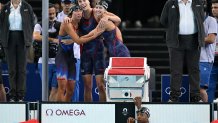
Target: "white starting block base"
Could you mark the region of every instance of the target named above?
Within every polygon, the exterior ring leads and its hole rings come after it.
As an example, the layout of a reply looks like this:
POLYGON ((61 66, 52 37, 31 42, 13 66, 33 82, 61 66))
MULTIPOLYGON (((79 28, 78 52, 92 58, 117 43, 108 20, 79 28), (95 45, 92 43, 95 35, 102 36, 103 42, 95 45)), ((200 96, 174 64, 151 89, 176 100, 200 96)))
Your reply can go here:
POLYGON ((150 77, 150 69, 148 65, 147 67, 147 60, 146 58, 138 57, 111 57, 109 66, 106 68, 104 77, 106 82, 106 92, 107 102, 133 102, 134 97, 140 97, 142 98, 142 102, 149 102, 149 88, 148 81, 150 77))
POLYGON ((149 102, 149 95, 148 82, 147 82, 141 87, 129 87, 123 88, 125 87, 115 88, 107 86, 106 87, 106 96, 107 102, 133 102, 133 99, 136 97, 142 97, 142 102, 149 102))

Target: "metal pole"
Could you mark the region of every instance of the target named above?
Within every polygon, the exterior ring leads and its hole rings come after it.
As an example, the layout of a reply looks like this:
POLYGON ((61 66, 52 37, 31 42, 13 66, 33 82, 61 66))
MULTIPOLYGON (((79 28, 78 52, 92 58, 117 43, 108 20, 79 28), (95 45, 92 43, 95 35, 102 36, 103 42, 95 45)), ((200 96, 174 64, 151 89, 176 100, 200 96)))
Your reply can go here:
POLYGON ((49 20, 48 15, 48 6, 49 8, 48 4, 49 4, 48 0, 42 0, 42 101, 48 101, 48 18, 49 20))

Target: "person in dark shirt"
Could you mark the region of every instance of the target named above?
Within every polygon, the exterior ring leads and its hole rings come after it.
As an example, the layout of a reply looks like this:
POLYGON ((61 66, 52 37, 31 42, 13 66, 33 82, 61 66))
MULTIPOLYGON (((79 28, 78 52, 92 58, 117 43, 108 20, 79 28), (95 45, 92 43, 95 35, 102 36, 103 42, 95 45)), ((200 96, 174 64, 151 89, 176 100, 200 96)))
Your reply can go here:
POLYGON ((4 47, 5 55, 7 60, 9 73, 10 90, 9 94, 10 100, 11 102, 18 101, 23 101, 26 91, 26 76, 27 52, 32 43, 32 36, 34 25, 34 16, 32 7, 24 0, 10 0, 9 2, 5 4, 1 11, 0 18, 0 26, 1 32, 0 36, 2 45, 4 47))
MULTIPOLYGON (((6 101, 6 94, 3 82, 2 75, 1 62, 0 63, 0 102, 3 101, 3 102, 6 101)), ((1 10, 4 4, 3 5, 3 1, 4 0, 0 1, 0 10, 1 10)), ((2 50, 1 48, 2 51, 0 52, 3 52, 3 48, 1 46, 2 50)), ((0 32, 1 34, 1 29, 0 32)))
POLYGON ((162 25, 166 28, 166 42, 168 49, 169 53, 170 67, 170 72, 171 76, 170 81, 170 90, 171 90, 169 102, 180 102, 179 98, 181 94, 181 88, 184 64, 187 64, 188 73, 189 77, 190 91, 190 102, 202 102, 200 95, 200 79, 199 62, 201 49, 205 44, 205 40, 204 42, 205 35, 203 22, 205 18, 204 15, 204 11, 203 7, 202 0, 168 0, 165 4, 162 11, 160 21, 162 25))

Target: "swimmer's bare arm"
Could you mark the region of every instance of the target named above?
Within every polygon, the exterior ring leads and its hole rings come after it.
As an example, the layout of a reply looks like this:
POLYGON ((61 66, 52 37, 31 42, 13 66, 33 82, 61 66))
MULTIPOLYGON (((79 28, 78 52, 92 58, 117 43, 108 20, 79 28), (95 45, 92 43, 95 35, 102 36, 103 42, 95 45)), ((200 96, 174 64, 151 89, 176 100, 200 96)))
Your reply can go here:
POLYGON ((74 27, 70 24, 72 23, 64 23, 62 24, 63 28, 68 35, 71 36, 72 40, 62 40, 61 42, 67 45, 74 43, 74 42, 78 44, 82 44, 92 40, 96 38, 96 34, 95 36, 94 33, 88 34, 84 36, 79 37, 79 36, 75 31, 73 28, 74 27))
POLYGON ((103 33, 104 31, 109 30, 112 28, 114 28, 115 25, 114 24, 112 21, 107 21, 102 25, 103 24, 98 24, 97 27, 90 32, 90 35, 94 35, 94 37, 97 37, 103 33))
POLYGON ((141 97, 136 97, 132 100, 134 100, 135 105, 137 108, 138 109, 142 108, 141 107, 142 101, 141 97))
MULTIPOLYGON (((101 27, 105 26, 105 23, 112 20, 111 18, 110 20, 110 17, 108 15, 104 14, 104 17, 100 20, 99 25, 99 27, 101 27)), ((119 40, 119 41, 123 42, 122 34, 119 28, 117 27, 116 28, 116 34, 119 40)), ((118 19, 118 20, 117 24, 117 25, 116 25, 116 24, 112 21, 115 26, 119 25, 120 22, 118 21, 120 20, 119 17, 117 18, 117 16, 112 13, 111 14, 115 15, 111 17, 113 18, 114 16, 115 18, 115 20, 118 19)))
POLYGON ((120 26, 119 25, 121 22, 121 18, 114 14, 110 12, 106 12, 105 15, 107 15, 108 19, 109 20, 113 22, 116 26, 120 26))
POLYGON ((116 35, 120 42, 121 40, 122 44, 123 42, 122 34, 119 28, 117 26, 116 29, 116 35))

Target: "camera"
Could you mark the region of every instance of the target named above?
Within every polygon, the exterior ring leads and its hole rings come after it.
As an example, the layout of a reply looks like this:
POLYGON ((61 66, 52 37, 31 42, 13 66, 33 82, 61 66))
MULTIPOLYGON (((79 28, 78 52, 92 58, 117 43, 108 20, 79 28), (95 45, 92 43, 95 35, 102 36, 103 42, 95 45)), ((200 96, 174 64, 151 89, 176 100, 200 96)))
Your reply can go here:
POLYGON ((34 40, 33 44, 35 59, 34 57, 35 60, 33 61, 38 62, 38 57, 39 59, 42 55, 42 43, 34 40))
MULTIPOLYGON (((42 42, 40 42, 34 41, 33 44, 34 49, 35 57, 38 58, 42 56, 42 42)), ((49 43, 49 58, 55 58, 58 50, 58 44, 50 42, 49 43)))
POLYGON ((55 58, 58 50, 58 44, 49 42, 49 58, 55 58))

